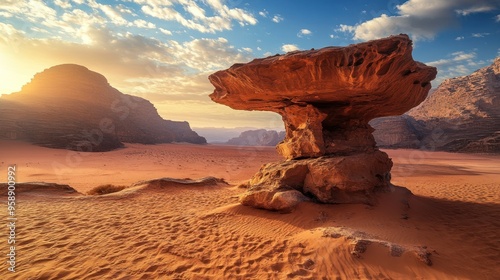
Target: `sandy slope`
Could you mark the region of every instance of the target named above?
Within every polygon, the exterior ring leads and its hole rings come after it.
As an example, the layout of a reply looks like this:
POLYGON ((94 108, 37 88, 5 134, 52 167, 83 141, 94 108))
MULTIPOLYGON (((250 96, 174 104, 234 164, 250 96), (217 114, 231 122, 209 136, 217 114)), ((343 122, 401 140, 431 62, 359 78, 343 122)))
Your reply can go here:
MULTIPOLYGON (((5 264, 0 269, 0 279, 497 279, 500 270, 500 157, 399 150, 388 151, 394 162, 393 183, 409 188, 415 195, 410 195, 397 187, 392 193, 381 195, 379 205, 319 205, 304 202, 292 214, 281 214, 239 206, 236 196, 243 191, 230 185, 179 186, 171 185, 162 187, 144 186, 128 192, 101 196, 44 196, 39 193, 18 193, 18 273, 9 273, 5 264), (357 238, 371 242, 359 257, 352 254, 357 238), (418 252, 429 252, 433 266, 428 266, 418 259, 418 252), (391 257, 391 248, 400 255, 391 257)), ((152 146, 132 145, 117 151, 79 156, 72 152, 35 147, 22 144, 0 143, 0 171, 5 172, 7 164, 18 163, 18 181, 44 181, 70 184, 82 193, 102 183, 125 184, 160 177, 194 178, 208 176, 223 177, 233 185, 250 177, 263 163, 279 159, 272 148, 178 145, 173 144, 152 146), (65 164, 68 169, 57 169, 65 164)), ((1 231, 0 240, 6 240, 6 231, 1 231)), ((0 219, 5 220, 5 211, 1 211, 0 219)), ((6 197, 0 197, 5 208, 6 197)))

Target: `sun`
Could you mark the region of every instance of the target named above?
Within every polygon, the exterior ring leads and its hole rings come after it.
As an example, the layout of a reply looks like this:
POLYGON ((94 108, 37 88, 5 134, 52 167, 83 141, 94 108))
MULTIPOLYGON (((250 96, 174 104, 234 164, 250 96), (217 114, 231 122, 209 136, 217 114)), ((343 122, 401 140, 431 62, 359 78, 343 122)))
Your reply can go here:
POLYGON ((7 94, 21 90, 21 87, 28 82, 34 73, 28 73, 29 71, 25 70, 22 64, 17 60, 9 55, 1 49, 0 50, 0 95, 7 94))

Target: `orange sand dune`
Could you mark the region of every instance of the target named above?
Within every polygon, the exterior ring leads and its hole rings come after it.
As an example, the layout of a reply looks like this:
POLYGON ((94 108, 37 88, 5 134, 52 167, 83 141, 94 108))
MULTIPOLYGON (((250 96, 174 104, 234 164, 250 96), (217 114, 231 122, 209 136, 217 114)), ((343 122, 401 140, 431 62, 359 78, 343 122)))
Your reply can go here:
MULTIPOLYGON (((64 196, 53 192, 50 196, 18 194, 17 227, 17 273, 8 272, 6 263, 0 270, 0 279, 498 279, 500 270, 500 157, 405 150, 387 150, 394 162, 392 183, 409 188, 414 196, 397 187, 392 193, 382 194, 377 206, 357 205, 321 205, 303 202, 292 214, 283 214, 245 207, 237 204, 237 197, 244 191, 233 186, 251 177, 263 163, 281 159, 272 148, 265 148, 166 144, 150 146, 129 144, 123 149, 105 153, 85 154, 37 147, 25 144, 2 142, 0 146, 0 170, 6 173, 7 164, 17 163, 19 181, 41 181, 68 184, 83 193, 101 184, 129 185, 138 181, 162 177, 195 178, 211 176, 224 178, 229 184, 186 185, 168 184, 161 187, 143 186, 101 196, 64 196), (423 263, 428 252, 432 266, 423 263)), ((7 240, 6 231, 1 231, 0 240, 7 240)), ((2 207, 6 207, 6 197, 1 195, 2 207)), ((1 211, 1 220, 6 221, 6 211, 1 211)), ((7 245, 0 245, 6 253, 7 245)))

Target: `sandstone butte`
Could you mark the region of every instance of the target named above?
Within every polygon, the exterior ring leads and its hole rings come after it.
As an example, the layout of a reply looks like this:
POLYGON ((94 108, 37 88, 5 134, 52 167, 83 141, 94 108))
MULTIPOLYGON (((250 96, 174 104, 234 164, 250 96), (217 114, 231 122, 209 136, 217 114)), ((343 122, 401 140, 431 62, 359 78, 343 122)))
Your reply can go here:
POLYGON ((298 202, 310 199, 324 203, 374 203, 376 192, 390 190, 390 171, 393 163, 390 158, 376 147, 372 127, 367 123, 374 118, 402 114, 424 101, 431 86, 430 82, 437 74, 436 68, 414 61, 412 57, 412 42, 406 34, 385 38, 343 47, 328 47, 316 50, 297 51, 255 60, 245 64, 236 64, 227 69, 211 74, 209 79, 216 89, 210 96, 213 101, 226 105, 234 109, 270 111, 280 114, 285 124, 286 137, 277 147, 278 152, 287 160, 263 165, 258 173, 246 184, 248 189, 239 199, 242 204, 259 208, 283 211, 291 210, 298 202))

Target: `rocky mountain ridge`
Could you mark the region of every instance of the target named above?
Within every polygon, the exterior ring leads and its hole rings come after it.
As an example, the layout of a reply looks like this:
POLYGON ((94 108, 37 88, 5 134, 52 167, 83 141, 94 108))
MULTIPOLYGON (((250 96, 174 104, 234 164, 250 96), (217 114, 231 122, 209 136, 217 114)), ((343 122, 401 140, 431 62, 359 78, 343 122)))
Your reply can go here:
POLYGON ((409 148, 458 152, 500 153, 500 58, 496 58, 492 64, 476 71, 470 75, 445 80, 422 104, 402 116, 390 117, 375 119, 370 123, 375 129, 374 136, 379 146, 391 148, 409 148))
POLYGON ((103 75, 89 70, 85 67, 73 64, 64 64, 55 66, 35 75, 33 79, 18 92, 1 96, 0 104, 0 138, 23 140, 42 146, 82 151, 109 151, 123 146, 122 142, 150 144, 177 142, 187 142, 199 144, 205 144, 206 140, 191 129, 187 122, 172 121, 161 118, 153 104, 146 99, 122 93, 111 86, 103 75))
POLYGON ((256 129, 258 130, 248 130, 243 132, 237 137, 231 138, 225 143, 229 145, 246 146, 275 146, 279 144, 285 137, 285 132, 283 131, 278 132, 274 130, 256 129))

